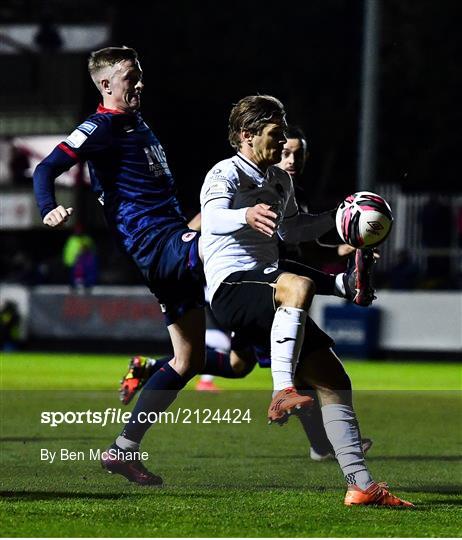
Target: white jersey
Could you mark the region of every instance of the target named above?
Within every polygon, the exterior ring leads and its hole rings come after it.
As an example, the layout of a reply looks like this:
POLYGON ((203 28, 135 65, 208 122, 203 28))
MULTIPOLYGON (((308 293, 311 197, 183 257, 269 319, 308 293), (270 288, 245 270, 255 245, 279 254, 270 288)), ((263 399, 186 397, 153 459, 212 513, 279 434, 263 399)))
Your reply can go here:
POLYGON ((201 192, 201 228, 205 273, 211 299, 221 283, 231 274, 238 271, 246 271, 254 268, 259 264, 278 265, 278 236, 269 237, 253 229, 246 224, 245 215, 247 209, 261 203, 268 204, 277 215, 277 228, 285 219, 298 215, 298 209, 294 196, 293 184, 289 174, 277 166, 270 166, 265 174, 240 153, 233 157, 217 163, 206 176, 201 192), (234 210, 232 221, 234 225, 229 226, 225 213, 227 209, 234 210), (217 210, 217 204, 221 207, 216 213, 210 209, 217 210))

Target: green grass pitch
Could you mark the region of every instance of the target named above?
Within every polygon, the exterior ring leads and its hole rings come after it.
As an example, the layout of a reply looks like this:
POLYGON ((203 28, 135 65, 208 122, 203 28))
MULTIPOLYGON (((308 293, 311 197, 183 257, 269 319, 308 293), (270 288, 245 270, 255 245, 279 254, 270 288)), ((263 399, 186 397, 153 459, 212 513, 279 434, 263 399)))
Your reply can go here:
POLYGON ((117 400, 116 387, 128 361, 125 356, 3 353, 0 371, 1 397, 0 524, 1 536, 51 537, 461 537, 460 515, 462 476, 461 449, 462 435, 461 365, 440 363, 345 362, 356 391, 355 403, 363 434, 375 440, 367 461, 375 479, 388 482, 395 493, 417 504, 415 509, 349 508, 343 507, 344 481, 335 462, 315 463, 308 458, 308 444, 296 417, 282 428, 267 425, 265 419, 270 392, 270 371, 257 368, 244 380, 216 379, 223 391, 216 395, 195 392, 191 383, 174 404, 172 410, 190 408, 203 421, 205 410, 249 410, 250 422, 178 423, 155 425, 147 434, 143 447, 149 454, 148 467, 164 478, 165 488, 138 487, 102 471, 97 461, 87 460, 89 449, 104 449, 119 430, 119 425, 70 424, 51 427, 40 422, 42 411, 103 411, 107 408, 126 410, 117 400), (84 454, 85 460, 56 460, 53 464, 41 459, 41 449, 58 452, 63 448, 84 454))

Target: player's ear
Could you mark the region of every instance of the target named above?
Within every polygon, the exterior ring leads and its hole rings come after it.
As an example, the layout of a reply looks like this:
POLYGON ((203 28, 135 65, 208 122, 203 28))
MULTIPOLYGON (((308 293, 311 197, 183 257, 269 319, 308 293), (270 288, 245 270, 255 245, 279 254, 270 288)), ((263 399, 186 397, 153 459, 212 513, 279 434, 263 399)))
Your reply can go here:
POLYGON ((110 83, 109 79, 102 79, 100 83, 102 93, 109 94, 113 93, 112 92, 110 83))
POLYGON ((251 146, 252 144, 254 134, 250 131, 245 129, 240 131, 240 139, 242 145, 245 142, 251 146))

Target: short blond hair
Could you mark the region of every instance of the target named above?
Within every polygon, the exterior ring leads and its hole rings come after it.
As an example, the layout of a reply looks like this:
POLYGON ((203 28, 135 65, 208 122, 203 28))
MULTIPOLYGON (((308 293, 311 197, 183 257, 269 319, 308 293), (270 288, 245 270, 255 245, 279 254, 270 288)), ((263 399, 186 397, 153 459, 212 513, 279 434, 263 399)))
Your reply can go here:
POLYGON ((120 62, 128 60, 137 61, 138 55, 135 49, 123 46, 125 47, 108 47, 95 51, 91 52, 88 62, 88 68, 91 78, 99 90, 100 88, 100 84, 97 76, 104 68, 111 68, 120 62))

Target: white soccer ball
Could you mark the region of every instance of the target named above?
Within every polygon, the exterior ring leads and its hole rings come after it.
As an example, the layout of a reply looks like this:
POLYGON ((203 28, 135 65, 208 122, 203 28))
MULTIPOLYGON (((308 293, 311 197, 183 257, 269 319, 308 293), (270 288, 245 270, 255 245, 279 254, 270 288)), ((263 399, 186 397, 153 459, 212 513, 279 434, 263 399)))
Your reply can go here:
POLYGON ((387 238, 391 230, 393 221, 393 217, 391 209, 389 205, 380 195, 366 191, 360 191, 348 196, 339 206, 336 213, 336 224, 337 232, 344 242, 356 248, 369 248, 377 246, 387 238))

